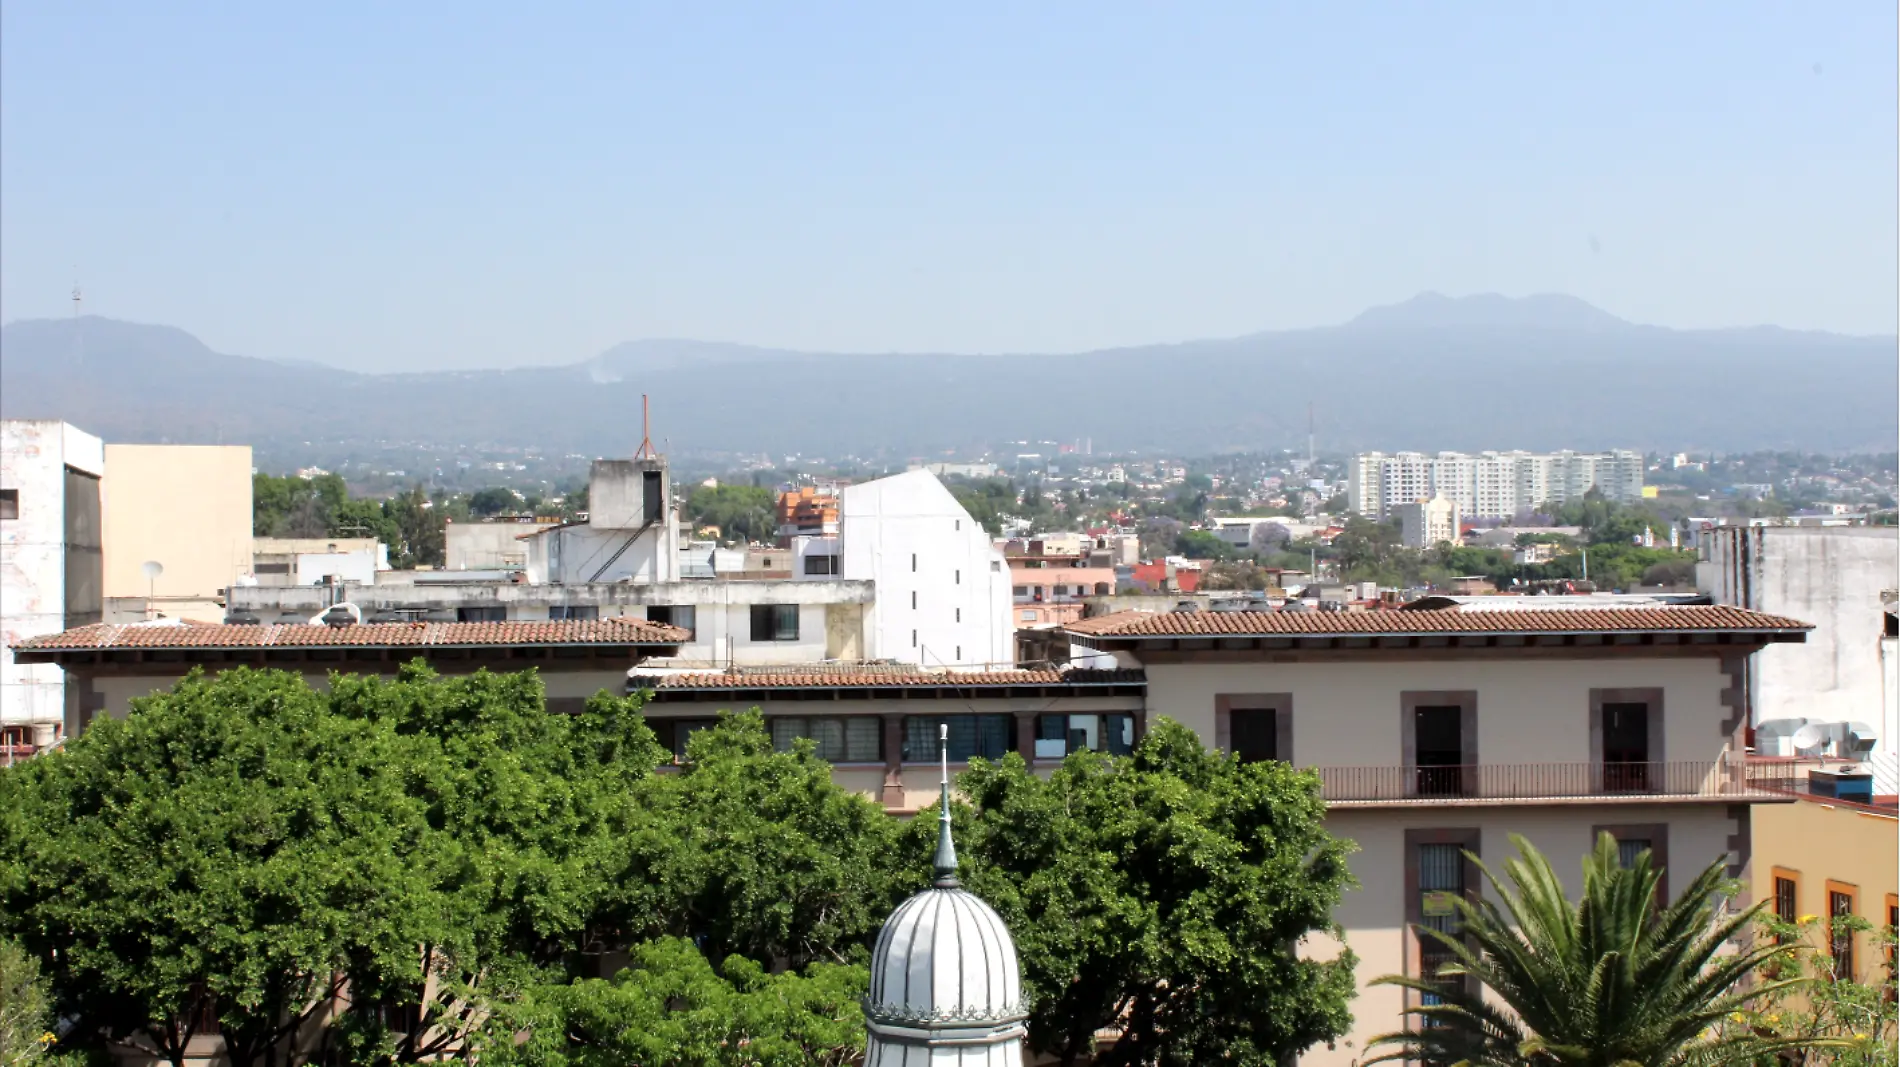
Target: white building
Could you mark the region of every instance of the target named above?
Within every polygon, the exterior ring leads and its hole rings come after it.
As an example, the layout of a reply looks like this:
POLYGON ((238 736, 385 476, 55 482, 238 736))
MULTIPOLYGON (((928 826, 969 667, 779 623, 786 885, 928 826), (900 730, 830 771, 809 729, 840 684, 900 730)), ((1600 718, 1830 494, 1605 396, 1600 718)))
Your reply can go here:
POLYGON ((1895 736, 1900 727, 1893 696, 1892 640, 1887 636, 1900 568, 1900 528, 1864 526, 1837 527, 1737 525, 1702 531, 1699 541, 1703 558, 1697 567, 1698 587, 1721 604, 1798 618, 1815 625, 1805 644, 1767 647, 1749 663, 1747 685, 1752 724, 1792 718, 1819 723, 1863 722, 1880 736, 1872 758, 1877 793, 1895 793, 1895 736))
POLYGON ((1641 500, 1645 469, 1642 453, 1631 449, 1594 453, 1487 452, 1476 454, 1443 452, 1433 455, 1413 452, 1357 454, 1348 468, 1348 506, 1363 515, 1383 521, 1398 506, 1441 494, 1453 500, 1461 517, 1506 518, 1552 503, 1561 504, 1578 499, 1593 489, 1614 502, 1632 504, 1641 500))
POLYGON ((809 575, 806 554, 833 552, 840 578, 874 581, 877 597, 869 612, 873 656, 934 667, 1014 664, 1014 629, 1011 620, 1011 578, 1004 558, 980 523, 973 519, 935 476, 925 471, 913 471, 844 488, 840 495, 840 533, 837 539, 815 538, 797 548, 800 558, 794 574, 809 575))
POLYGON ((525 537, 551 527, 556 523, 517 519, 496 519, 476 522, 448 522, 445 526, 445 569, 459 571, 520 570, 525 568, 528 548, 525 537))
POLYGON ((388 546, 373 538, 277 538, 257 537, 252 540, 253 584, 259 586, 312 586, 331 581, 352 585, 369 585, 376 583, 378 573, 389 571, 388 546))
POLYGON ((670 493, 670 474, 663 458, 625 460, 594 460, 590 472, 588 520, 548 527, 525 536, 525 571, 531 584, 566 584, 626 581, 655 583, 677 581, 681 546, 678 511, 670 493))
POLYGON ((1442 494, 1401 505, 1394 510, 1401 524, 1401 540, 1405 546, 1417 549, 1431 547, 1441 543, 1457 543, 1460 538, 1458 504, 1442 494))
POLYGON ((65 717, 66 694, 63 672, 53 665, 15 663, 11 647, 27 639, 99 622, 103 612, 103 572, 101 481, 104 471, 104 445, 100 439, 57 420, 0 420, 0 745, 50 745, 65 717))

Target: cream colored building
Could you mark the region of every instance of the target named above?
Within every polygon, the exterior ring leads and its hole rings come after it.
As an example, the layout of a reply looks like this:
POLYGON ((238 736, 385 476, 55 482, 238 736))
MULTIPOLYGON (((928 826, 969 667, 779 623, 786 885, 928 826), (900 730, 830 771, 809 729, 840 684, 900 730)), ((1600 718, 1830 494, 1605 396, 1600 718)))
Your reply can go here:
POLYGON ((223 617, 223 591, 252 569, 252 452, 250 446, 148 445, 104 445, 104 474, 102 482, 104 594, 108 600, 140 602, 146 615, 215 621, 223 617), (158 563, 156 578, 148 578, 145 564, 158 563))
POLYGON ((1428 548, 1443 543, 1459 543, 1459 514, 1456 502, 1441 494, 1396 507, 1394 513, 1400 522, 1402 544, 1412 548, 1428 548))

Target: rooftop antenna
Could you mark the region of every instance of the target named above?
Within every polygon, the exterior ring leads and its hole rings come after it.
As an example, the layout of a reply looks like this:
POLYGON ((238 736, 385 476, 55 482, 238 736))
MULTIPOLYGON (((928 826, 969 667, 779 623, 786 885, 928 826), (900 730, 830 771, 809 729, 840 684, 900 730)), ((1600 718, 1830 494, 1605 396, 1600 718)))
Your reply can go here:
POLYGON ((642 394, 642 410, 643 438, 640 446, 635 455, 634 459, 651 459, 655 457, 650 440, 650 423, 648 394, 642 394))
POLYGON ((934 886, 941 888, 956 888, 960 884, 957 874, 957 859, 951 831, 950 792, 948 777, 947 743, 948 723, 940 723, 940 754, 941 758, 940 787, 940 825, 938 842, 933 862, 934 886))

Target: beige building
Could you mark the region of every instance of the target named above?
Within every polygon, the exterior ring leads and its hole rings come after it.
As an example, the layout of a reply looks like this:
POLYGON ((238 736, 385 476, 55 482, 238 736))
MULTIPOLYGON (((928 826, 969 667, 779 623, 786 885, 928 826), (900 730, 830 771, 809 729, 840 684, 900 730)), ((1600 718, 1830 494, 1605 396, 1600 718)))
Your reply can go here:
POLYGON ((1441 543, 1458 544, 1460 539, 1458 506, 1454 500, 1440 494, 1396 507, 1392 510, 1400 522, 1402 543, 1409 548, 1428 548, 1441 543))
MULTIPOLYGON (((1824 919, 1846 914, 1861 917, 1877 928, 1900 925, 1900 812, 1892 795, 1876 796, 1870 804, 1814 794, 1801 778, 1788 783, 1799 802, 1760 809, 1754 816, 1751 889, 1755 899, 1772 901, 1771 910, 1788 922, 1815 915, 1824 919)), ((1865 982, 1878 981, 1889 965, 1870 934, 1845 932, 1835 938, 1825 925, 1816 929, 1816 948, 1834 955, 1836 966, 1865 982)))
POLYGON ((140 445, 106 444, 102 484, 104 595, 108 601, 133 602, 132 614, 215 621, 223 616, 223 591, 252 569, 252 452, 250 446, 140 445), (157 563, 156 577, 147 576, 147 563, 157 563))

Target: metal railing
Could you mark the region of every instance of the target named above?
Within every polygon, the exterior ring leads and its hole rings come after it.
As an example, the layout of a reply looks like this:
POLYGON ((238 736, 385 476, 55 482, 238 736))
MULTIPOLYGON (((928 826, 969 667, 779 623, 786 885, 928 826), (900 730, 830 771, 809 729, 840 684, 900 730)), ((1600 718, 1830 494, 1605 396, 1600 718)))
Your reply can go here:
POLYGON ((1762 792, 1762 783, 1754 782, 1741 762, 1721 761, 1604 763, 1520 763, 1409 767, 1389 765, 1354 767, 1328 766, 1315 768, 1321 777, 1323 798, 1329 802, 1430 802, 1434 801, 1635 797, 1730 797, 1762 792))

